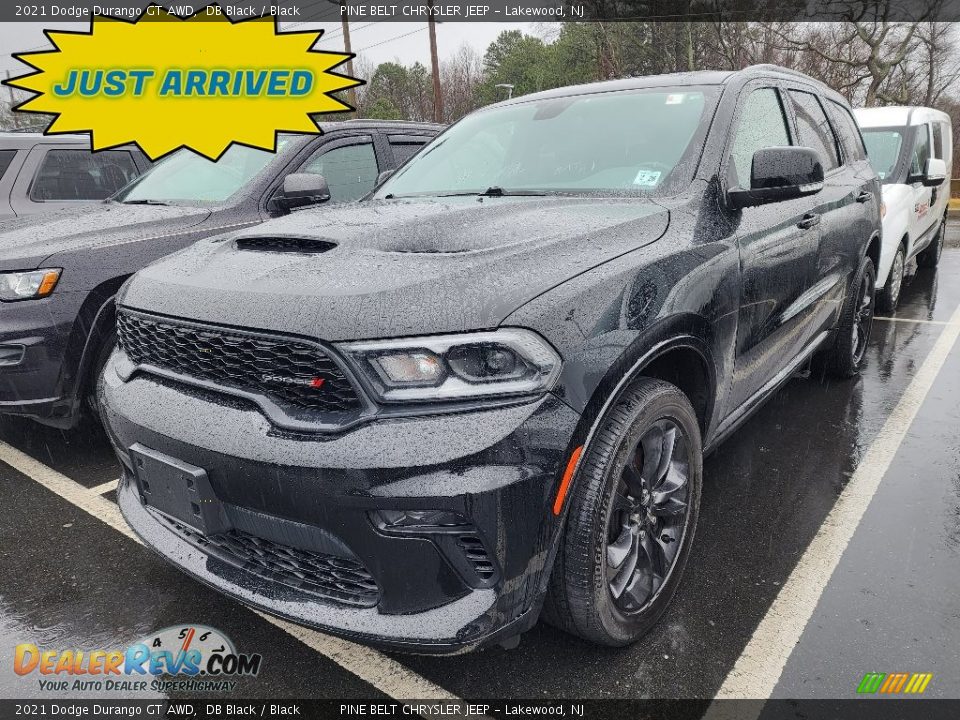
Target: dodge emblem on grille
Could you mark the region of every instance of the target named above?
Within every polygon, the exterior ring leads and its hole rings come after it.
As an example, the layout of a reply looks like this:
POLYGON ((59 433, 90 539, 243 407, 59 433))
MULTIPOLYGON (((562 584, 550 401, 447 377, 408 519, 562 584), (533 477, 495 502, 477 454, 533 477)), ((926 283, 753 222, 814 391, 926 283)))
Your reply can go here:
POLYGON ((324 379, 319 377, 309 378, 300 378, 284 376, 272 374, 263 374, 260 379, 265 383, 272 384, 293 385, 309 387, 317 389, 321 388, 324 383, 324 379))

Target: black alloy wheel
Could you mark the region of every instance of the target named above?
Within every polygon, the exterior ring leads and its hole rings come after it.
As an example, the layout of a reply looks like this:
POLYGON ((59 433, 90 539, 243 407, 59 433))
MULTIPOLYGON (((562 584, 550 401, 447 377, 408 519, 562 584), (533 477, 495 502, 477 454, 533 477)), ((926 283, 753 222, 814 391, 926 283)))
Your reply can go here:
POLYGON ((614 497, 614 508, 608 523, 608 540, 606 555, 608 587, 614 602, 619 609, 627 613, 642 611, 654 599, 673 569, 684 535, 689 507, 689 457, 686 438, 681 428, 671 419, 661 419, 653 424, 640 439, 624 466, 614 497))

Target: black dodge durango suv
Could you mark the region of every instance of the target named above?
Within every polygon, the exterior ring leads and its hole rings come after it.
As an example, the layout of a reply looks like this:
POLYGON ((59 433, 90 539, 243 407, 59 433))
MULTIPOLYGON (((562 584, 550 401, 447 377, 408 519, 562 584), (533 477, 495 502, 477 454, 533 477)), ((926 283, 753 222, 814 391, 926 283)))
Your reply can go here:
POLYGON ((862 366, 871 325, 880 227, 879 186, 843 97, 810 78, 767 65, 741 71, 649 77, 558 89, 514 99, 476 112, 441 134, 359 205, 303 212, 197 245, 138 272, 118 295, 118 349, 108 362, 99 387, 110 434, 124 467, 118 502, 131 527, 155 550, 196 578, 267 612, 364 642, 415 652, 455 652, 493 643, 509 646, 540 617, 598 644, 621 645, 636 641, 663 615, 680 581, 696 527, 704 456, 814 355, 838 376, 853 377, 862 366))

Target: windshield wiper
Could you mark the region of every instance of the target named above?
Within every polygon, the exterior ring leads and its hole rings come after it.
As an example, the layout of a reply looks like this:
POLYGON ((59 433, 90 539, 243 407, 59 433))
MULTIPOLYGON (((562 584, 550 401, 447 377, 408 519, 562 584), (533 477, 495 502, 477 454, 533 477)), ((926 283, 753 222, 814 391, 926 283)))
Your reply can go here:
POLYGON ((481 192, 472 191, 468 192, 459 192, 439 195, 439 197, 461 197, 466 196, 489 197, 522 196, 545 196, 547 193, 540 191, 515 190, 517 191, 505 190, 499 186, 491 186, 481 192))
POLYGON ((122 204, 143 205, 170 206, 170 203, 162 201, 150 199, 137 199, 135 200, 126 200, 122 201, 121 200, 122 204))

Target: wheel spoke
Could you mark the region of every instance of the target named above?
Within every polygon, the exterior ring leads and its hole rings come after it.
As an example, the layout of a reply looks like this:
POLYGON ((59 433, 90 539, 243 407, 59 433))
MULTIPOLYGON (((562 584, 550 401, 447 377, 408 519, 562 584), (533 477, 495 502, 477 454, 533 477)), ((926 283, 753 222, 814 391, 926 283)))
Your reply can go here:
POLYGON ((638 533, 634 527, 634 531, 628 532, 629 540, 626 554, 617 569, 612 570, 613 576, 610 580, 609 586, 614 598, 620 598, 635 572, 638 563, 639 553, 638 533))
POLYGON ((630 493, 635 497, 639 497, 643 494, 644 488, 644 483, 641 475, 641 471, 638 467, 637 458, 637 454, 634 450, 631 455, 626 464, 623 471, 623 478, 630 493))
POLYGON ((656 479, 651 485, 651 489, 654 489, 664 482, 672 461, 677 437, 677 428, 671 424, 663 433, 660 458, 656 471, 656 479))
POLYGON ((629 525, 624 524, 621 533, 615 541, 607 545, 607 559, 608 567, 613 571, 618 571, 622 567, 624 562, 630 554, 631 548, 634 541, 634 534, 629 525))
POLYGON ((643 455, 643 462, 641 472, 641 478, 647 491, 651 489, 656 481, 664 446, 664 434, 661 428, 655 425, 641 438, 640 443, 643 455))
POLYGON ((669 568, 672 564, 679 550, 679 529, 665 529, 657 537, 654 542, 662 555, 664 560, 664 567, 669 568))

